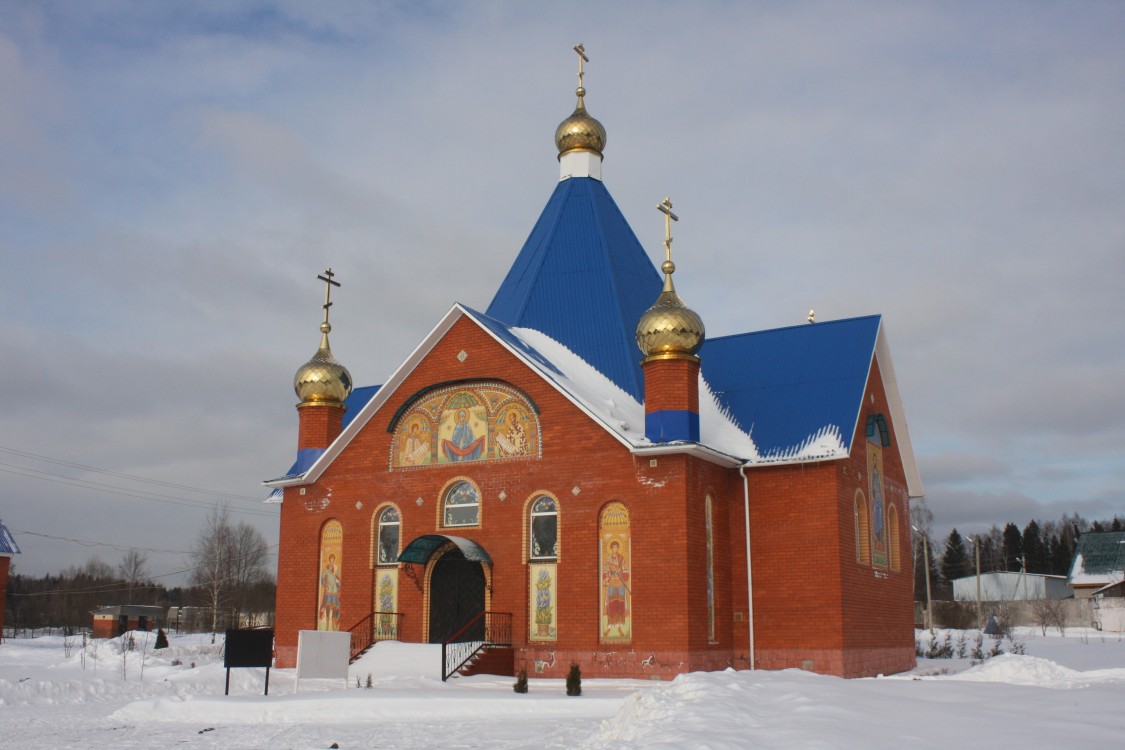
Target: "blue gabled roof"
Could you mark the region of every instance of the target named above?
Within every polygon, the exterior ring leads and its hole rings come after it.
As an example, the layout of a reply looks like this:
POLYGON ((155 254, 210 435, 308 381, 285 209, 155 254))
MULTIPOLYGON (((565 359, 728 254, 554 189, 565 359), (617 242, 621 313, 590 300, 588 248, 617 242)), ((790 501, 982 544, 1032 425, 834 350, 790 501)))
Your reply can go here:
POLYGON ((560 181, 485 314, 509 326, 533 328, 562 343, 635 398, 643 401, 643 380, 640 364, 641 355, 635 343, 635 328, 640 317, 656 300, 662 288, 661 278, 601 180, 585 177, 573 177, 560 181))
POLYGON ((10 531, 2 521, 0 521, 0 554, 5 555, 21 554, 21 551, 10 531))
MULTIPOLYGON (((381 385, 354 388, 345 401, 345 411, 343 416, 341 429, 345 428, 380 389, 381 385)), ((299 477, 305 473, 324 452, 324 448, 312 448, 310 449, 299 449, 297 459, 284 475, 265 481, 270 482, 287 480, 299 477)), ((275 488, 268 495, 265 502, 281 502, 283 488, 275 488)))
POLYGON ((849 451, 876 345, 881 317, 876 315, 709 339, 701 349, 702 374, 720 402, 742 428, 750 433, 763 458, 792 450, 811 436, 826 429, 838 429, 844 447, 849 451))

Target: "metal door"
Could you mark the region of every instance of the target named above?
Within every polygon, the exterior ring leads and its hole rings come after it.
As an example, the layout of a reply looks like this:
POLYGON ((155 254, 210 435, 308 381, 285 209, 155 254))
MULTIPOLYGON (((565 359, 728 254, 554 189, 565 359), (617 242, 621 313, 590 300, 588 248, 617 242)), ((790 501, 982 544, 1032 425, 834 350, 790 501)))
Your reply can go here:
MULTIPOLYGON (((440 643, 450 638, 468 622, 485 609, 485 577, 481 563, 467 560, 460 549, 452 548, 436 561, 430 579, 430 613, 429 642, 440 643)), ((484 619, 457 640, 482 640, 484 635, 484 619)))

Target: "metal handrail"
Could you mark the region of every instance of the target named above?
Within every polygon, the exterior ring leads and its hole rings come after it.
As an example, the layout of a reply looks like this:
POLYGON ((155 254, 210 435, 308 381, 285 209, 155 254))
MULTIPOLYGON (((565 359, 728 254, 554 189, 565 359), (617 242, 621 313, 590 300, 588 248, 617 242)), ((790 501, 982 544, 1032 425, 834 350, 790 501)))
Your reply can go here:
POLYGON ((442 643, 442 682, 446 680, 455 673, 486 646, 512 646, 512 613, 482 611, 472 618, 453 635, 442 643), (459 641, 470 629, 484 619, 484 640, 459 641))
POLYGON ((351 636, 350 651, 350 661, 354 660, 357 656, 374 643, 381 640, 395 640, 398 636, 400 620, 404 615, 398 612, 373 612, 348 629, 351 636))

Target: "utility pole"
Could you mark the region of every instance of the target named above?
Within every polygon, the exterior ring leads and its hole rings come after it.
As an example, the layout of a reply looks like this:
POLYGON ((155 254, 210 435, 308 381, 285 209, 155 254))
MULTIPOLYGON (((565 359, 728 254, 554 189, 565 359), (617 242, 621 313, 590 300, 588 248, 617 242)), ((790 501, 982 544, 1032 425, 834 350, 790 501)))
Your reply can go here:
POLYGON ((978 629, 983 627, 981 607, 981 581, 980 558, 980 540, 979 534, 974 537, 976 570, 976 609, 978 625, 978 629))
POLYGON ((923 560, 926 588, 926 628, 932 632, 933 628, 930 571, 927 534, 917 527, 912 525, 911 528, 922 538, 923 552, 923 560))
POLYGON ((932 611, 931 584, 930 567, 927 536, 922 534, 924 557, 927 604, 927 625, 932 634, 933 628, 932 611))

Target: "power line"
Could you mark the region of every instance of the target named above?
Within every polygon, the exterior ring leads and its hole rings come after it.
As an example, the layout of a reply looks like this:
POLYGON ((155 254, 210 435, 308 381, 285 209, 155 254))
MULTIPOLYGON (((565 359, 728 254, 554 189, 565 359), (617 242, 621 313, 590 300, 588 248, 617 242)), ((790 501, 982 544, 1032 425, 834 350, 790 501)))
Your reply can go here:
MULTIPOLYGON (((216 506, 214 502, 200 501, 119 487, 101 483, 67 477, 40 470, 8 464, 0 463, 0 471, 30 478, 112 494, 134 499, 204 509, 210 509, 216 506)), ((276 513, 268 511, 243 508, 230 508, 232 512, 253 515, 276 517, 276 513)))
POLYGON ((191 554, 191 551, 159 549, 126 545, 121 545, 112 543, 100 542, 57 536, 13 528, 9 529, 14 533, 39 537, 60 541, 74 542, 84 546, 93 547, 108 547, 119 551, 126 552, 134 550, 158 553, 181 554, 191 554))
POLYGON ((108 475, 131 480, 225 498, 236 499, 257 503, 261 503, 262 499, 222 492, 148 478, 91 466, 62 459, 58 459, 22 450, 0 446, 0 451, 20 456, 108 475))

